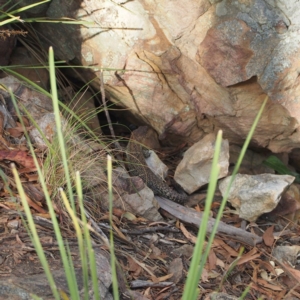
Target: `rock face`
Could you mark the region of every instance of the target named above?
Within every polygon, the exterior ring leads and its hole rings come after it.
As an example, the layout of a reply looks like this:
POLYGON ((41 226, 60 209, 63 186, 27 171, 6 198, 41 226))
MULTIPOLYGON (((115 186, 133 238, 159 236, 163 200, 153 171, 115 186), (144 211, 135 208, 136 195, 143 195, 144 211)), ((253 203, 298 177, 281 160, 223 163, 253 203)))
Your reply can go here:
MULTIPOLYGON (((106 0, 98 1, 70 1, 52 0, 46 15, 51 18, 66 16, 78 18, 89 22, 86 26, 55 24, 42 24, 37 27, 46 37, 46 44, 54 46, 55 52, 60 59, 90 65, 113 69, 105 71, 104 77, 106 88, 112 100, 130 109, 133 114, 153 127, 163 137, 168 137, 170 142, 175 144, 184 140, 194 142, 199 140, 204 134, 223 128, 225 138, 232 142, 242 143, 265 97, 270 96, 267 105, 254 137, 254 144, 265 147, 275 152, 289 151, 300 146, 299 122, 300 118, 299 84, 300 50, 300 3, 296 1, 271 0, 233 1, 226 0, 220 1, 204 0, 170 1, 166 0, 114 2, 106 0)), ((97 73, 90 73, 85 76, 93 77, 97 73)))

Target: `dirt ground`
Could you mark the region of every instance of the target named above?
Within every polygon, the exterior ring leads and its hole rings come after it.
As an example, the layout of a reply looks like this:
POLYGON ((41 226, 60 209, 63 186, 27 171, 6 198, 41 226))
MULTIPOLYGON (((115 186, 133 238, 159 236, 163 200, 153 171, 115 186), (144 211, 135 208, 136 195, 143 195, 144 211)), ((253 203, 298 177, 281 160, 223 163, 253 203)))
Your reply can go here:
MULTIPOLYGON (((115 219, 118 230, 115 230, 116 255, 118 260, 119 283, 121 298, 128 299, 127 287, 135 291, 134 299, 181 299, 185 281, 191 260, 197 229, 187 226, 165 215, 165 222, 151 222, 137 218, 131 222, 126 219, 115 219)), ((265 242, 254 247, 246 246, 227 237, 218 236, 214 242, 199 285, 201 293, 200 299, 206 299, 211 292, 218 291, 233 296, 239 297, 248 286, 252 286, 245 299, 298 299, 300 286, 297 275, 300 269, 299 265, 293 268, 273 258, 271 252, 277 241, 273 240, 270 247, 265 244, 272 236, 272 232, 269 230, 269 238, 265 233, 265 242), (279 277, 276 272, 279 268, 284 271, 279 277), (241 247, 245 247, 243 253, 239 254, 241 247), (275 266, 269 263, 274 260, 275 266)), ((30 293, 36 294, 44 299, 52 299, 51 291, 28 234, 24 227, 19 213, 8 209, 5 205, 1 205, 0 213, 1 217, 0 272, 1 279, 0 290, 0 299, 30 299, 30 293)), ((43 247, 59 290, 67 294, 68 290, 60 258, 57 244, 52 230, 48 223, 37 219, 36 223, 43 247)), ((274 221, 263 219, 250 229, 258 232, 266 232, 270 229, 281 232, 281 236, 277 243, 293 245, 299 245, 299 228, 289 224, 281 218, 274 221)), ((66 241, 70 247, 75 267, 79 289, 82 285, 80 262, 76 239, 70 237, 70 232, 65 232, 66 241)), ((235 216, 225 211, 223 221, 241 227, 242 221, 235 216)), ((100 243, 93 246, 110 258, 106 247, 100 243)), ((105 234, 109 234, 105 220, 98 224, 105 234)), ((214 203, 213 213, 216 213, 218 208, 218 198, 214 203)))

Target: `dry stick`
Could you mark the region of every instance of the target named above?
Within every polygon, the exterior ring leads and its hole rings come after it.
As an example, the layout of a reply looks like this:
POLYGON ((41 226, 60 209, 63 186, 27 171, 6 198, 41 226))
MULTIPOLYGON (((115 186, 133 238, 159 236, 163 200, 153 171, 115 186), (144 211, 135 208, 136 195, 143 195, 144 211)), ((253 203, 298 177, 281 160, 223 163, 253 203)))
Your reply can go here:
POLYGON ((130 234, 135 235, 142 235, 149 232, 155 232, 164 231, 177 233, 181 232, 177 229, 172 227, 159 226, 155 226, 157 227, 149 227, 136 230, 127 230, 121 229, 121 232, 130 234))
POLYGON ((130 287, 134 289, 137 288, 151 287, 160 288, 170 287, 170 286, 174 285, 174 282, 152 282, 141 280, 134 280, 130 283, 130 287))
MULTIPOLYGON (((103 78, 103 70, 101 67, 100 72, 100 84, 101 98, 103 105, 105 113, 110 131, 112 138, 113 138, 115 147, 119 150, 122 151, 122 148, 119 143, 116 139, 110 116, 107 107, 105 97, 104 83, 103 78)), ((120 155, 118 153, 116 156, 120 163, 122 160, 122 159, 120 155)), ((123 167, 125 168, 124 165, 123 167)))
MULTIPOLYGON (((165 198, 155 196, 161 208, 163 209, 178 219, 188 224, 194 225, 198 227, 200 226, 202 219, 202 213, 197 212, 193 209, 182 206, 165 198)), ((246 244, 253 246, 257 244, 262 242, 262 238, 254 234, 248 232, 236 227, 228 225, 224 222, 220 221, 218 226, 217 233, 223 235, 227 235, 231 237, 231 238, 240 242, 246 244)), ((207 225, 207 234, 211 233, 214 226, 216 219, 210 218, 207 225)))
MULTIPOLYGON (((111 120, 107 107, 105 97, 105 93, 103 79, 103 71, 101 67, 100 72, 100 84, 101 98, 104 108, 105 113, 107 120, 111 135, 115 141, 115 135, 114 130, 112 126, 111 120)), ((116 148, 121 149, 121 147, 117 141, 113 142, 115 143, 116 148)))

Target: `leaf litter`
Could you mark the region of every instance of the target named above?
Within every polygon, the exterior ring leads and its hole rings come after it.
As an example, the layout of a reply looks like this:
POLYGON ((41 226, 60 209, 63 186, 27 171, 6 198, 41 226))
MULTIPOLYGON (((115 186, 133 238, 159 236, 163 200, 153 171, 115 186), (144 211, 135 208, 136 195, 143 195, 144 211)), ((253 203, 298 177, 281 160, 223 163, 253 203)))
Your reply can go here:
MULTIPOLYGON (((299 203, 297 191, 292 194, 284 195, 282 207, 290 208, 291 198, 295 204, 292 209, 285 209, 286 213, 293 215, 294 220, 288 219, 281 212, 274 211, 245 228, 245 222, 237 217, 229 206, 225 210, 222 220, 225 224, 247 231, 251 234, 261 237, 260 241, 251 246, 221 232, 215 238, 199 284, 201 299, 205 299, 210 293, 218 291, 234 296, 239 297, 247 287, 251 286, 247 299, 257 299, 261 297, 268 299, 281 299, 291 297, 300 298, 300 266, 296 260, 294 266, 287 261, 282 261, 272 255, 273 249, 280 245, 292 246, 299 244, 299 232, 298 219, 299 203)), ((145 297, 149 299, 180 299, 182 294, 197 234, 197 214, 189 215, 190 211, 182 209, 190 219, 182 222, 168 214, 164 222, 152 222, 120 208, 114 208, 113 229, 116 245, 116 254, 125 280, 136 293, 136 297, 145 297)), ((55 269, 60 269, 57 247, 51 225, 45 204, 45 200, 36 173, 36 167, 25 143, 16 145, 10 142, 11 137, 22 138, 22 130, 18 127, 7 132, 1 127, 0 164, 5 176, 0 188, 1 200, 0 236, 1 242, 0 275, 7 278, 19 274, 42 274, 41 268, 26 230, 23 226, 20 216, 24 217, 10 168, 12 161, 16 164, 24 185, 27 199, 35 219, 44 248, 55 269), (12 221, 17 221, 17 225, 12 228, 12 221)), ((77 249, 74 231, 66 218, 66 214, 58 203, 53 203, 61 223, 64 237, 68 238, 72 253, 76 258, 77 249)), ((95 203, 87 201, 86 205, 93 214, 94 221, 107 236, 109 232, 108 215, 105 207, 98 206, 96 214, 95 203)), ((196 213, 201 213, 204 208, 205 191, 202 190, 197 202, 192 205, 192 210, 196 213)), ((220 199, 217 193, 212 208, 211 215, 215 216, 219 207, 220 199)), ((41 167, 45 158, 44 153, 37 151, 41 167)))

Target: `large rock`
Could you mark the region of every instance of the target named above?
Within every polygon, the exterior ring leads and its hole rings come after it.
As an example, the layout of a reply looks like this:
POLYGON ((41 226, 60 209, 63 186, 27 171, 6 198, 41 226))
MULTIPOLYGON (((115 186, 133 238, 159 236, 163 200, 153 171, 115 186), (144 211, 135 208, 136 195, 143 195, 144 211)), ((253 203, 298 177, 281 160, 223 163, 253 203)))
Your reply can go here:
MULTIPOLYGON (((46 38, 45 44, 54 46, 55 52, 60 59, 112 69, 104 72, 105 86, 112 100, 128 108, 134 114, 157 130, 161 137, 168 137, 170 142, 179 143, 183 140, 194 142, 199 140, 204 134, 223 128, 225 138, 238 143, 242 143, 265 97, 270 97, 253 140, 257 145, 269 148, 274 152, 288 151, 300 146, 299 120, 300 116, 299 86, 300 44, 300 3, 296 1, 265 1, 261 0, 245 1, 210 1, 206 0, 168 1, 169 0, 115 2, 106 0, 98 1, 72 1, 52 0, 46 15, 51 18, 66 16, 79 18, 92 23, 85 26, 41 23, 38 28, 46 38)), ((93 77, 97 73, 89 73, 89 78, 93 77)))

